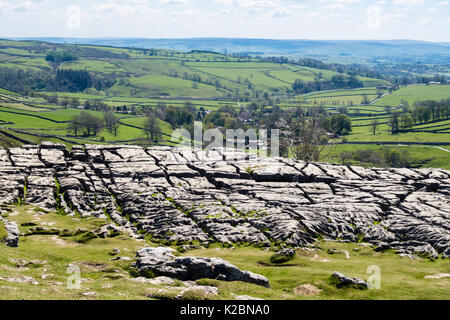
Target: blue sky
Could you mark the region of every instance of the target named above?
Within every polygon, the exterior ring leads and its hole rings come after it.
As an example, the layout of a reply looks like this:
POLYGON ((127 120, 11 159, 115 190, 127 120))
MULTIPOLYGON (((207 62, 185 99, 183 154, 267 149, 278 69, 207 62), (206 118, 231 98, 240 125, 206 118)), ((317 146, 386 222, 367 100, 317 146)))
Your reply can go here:
POLYGON ((71 1, 67 0, 0 0, 0 37, 132 37, 155 38, 198 37, 232 37, 290 39, 406 39, 450 42, 450 0, 382 0, 378 1, 360 0, 90 0, 71 1))

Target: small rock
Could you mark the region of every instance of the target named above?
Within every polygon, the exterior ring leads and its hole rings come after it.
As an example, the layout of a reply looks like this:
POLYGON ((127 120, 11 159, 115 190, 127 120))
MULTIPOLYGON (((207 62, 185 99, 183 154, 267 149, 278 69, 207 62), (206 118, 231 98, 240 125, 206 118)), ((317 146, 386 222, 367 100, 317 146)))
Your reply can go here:
POLYGON ((359 243, 356 245, 360 246, 365 247, 372 247, 373 245, 369 243, 359 243))
POLYGON ((114 225, 110 224, 108 225, 102 226, 101 228, 94 230, 94 232, 93 233, 100 238, 112 238, 121 235, 122 233, 119 227, 118 227, 114 225))
POLYGON ((8 221, 0 216, 0 223, 3 223, 6 231, 7 232, 7 236, 4 240, 7 246, 12 247, 18 247, 19 241, 19 237, 20 233, 17 224, 13 222, 8 221))
POLYGON ((133 260, 129 257, 115 257, 107 260, 110 261, 116 261, 120 260, 124 261, 128 261, 133 260))
POLYGON ((98 294, 95 292, 84 292, 86 293, 81 293, 82 296, 91 297, 95 296, 98 294))
POLYGON ((111 252, 110 254, 113 255, 117 255, 121 253, 120 249, 116 248, 114 248, 111 252))
POLYGON ((334 285, 335 284, 337 288, 343 288, 341 287, 351 286, 355 287, 359 289, 368 289, 368 285, 364 280, 357 278, 349 278, 338 272, 334 272, 330 278, 330 279, 334 285))
POLYGON ((278 264, 286 262, 293 259, 296 253, 294 249, 290 248, 285 248, 275 253, 270 259, 271 262, 274 263, 278 264))
POLYGON ((450 278, 450 274, 444 273, 443 274, 429 275, 425 276, 425 279, 435 279, 450 278))
POLYGON ((190 293, 194 295, 198 298, 208 298, 212 296, 217 296, 219 293, 218 288, 211 286, 202 286, 196 285, 198 286, 194 286, 183 289, 175 298, 178 299, 182 299, 186 297, 187 295, 187 298, 191 298, 189 294, 190 293))
POLYGON ((29 261, 21 259, 10 259, 11 262, 15 263, 17 268, 34 267, 36 267, 44 265, 48 262, 44 260, 33 260, 29 261))
POLYGON ((34 278, 26 276, 20 278, 16 277, 0 277, 0 280, 13 283, 25 283, 35 285, 39 285, 39 284, 34 278))
POLYGON ((408 254, 402 253, 398 255, 403 258, 408 258, 412 260, 418 260, 420 259, 412 254, 408 254))
POLYGON ((232 296, 233 296, 235 300, 250 301, 256 301, 263 300, 265 299, 259 298, 258 298, 246 295, 237 295, 233 293, 232 292, 232 296))
POLYGON ((443 252, 442 257, 443 258, 450 258, 450 247, 449 247, 443 252))
POLYGON ((157 277, 152 279, 144 278, 145 277, 131 278, 130 280, 134 282, 145 283, 146 283, 154 285, 175 285, 175 281, 171 278, 162 276, 163 277, 157 277))
POLYGON ((332 255, 337 254, 341 254, 346 255, 344 256, 348 259, 350 259, 350 255, 348 251, 347 250, 335 249, 329 249, 328 248, 327 253, 332 255))

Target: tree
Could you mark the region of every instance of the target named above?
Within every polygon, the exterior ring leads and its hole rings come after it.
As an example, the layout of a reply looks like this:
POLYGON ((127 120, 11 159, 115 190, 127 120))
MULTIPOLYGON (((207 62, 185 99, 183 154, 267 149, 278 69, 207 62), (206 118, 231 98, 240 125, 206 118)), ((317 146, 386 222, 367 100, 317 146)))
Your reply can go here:
POLYGON ((291 131, 289 139, 290 141, 290 149, 295 159, 310 162, 318 161, 328 142, 329 138, 323 125, 323 121, 320 119, 318 109, 314 108, 311 112, 311 117, 307 118, 305 109, 299 109, 297 112, 299 113, 299 120, 292 119, 290 125, 291 131))
POLYGON ((370 125, 371 128, 370 132, 371 131, 373 135, 376 135, 376 133, 378 129, 379 123, 377 119, 373 119, 370 125))
POLYGON ((370 101, 367 94, 364 94, 363 97, 363 99, 361 103, 363 105, 367 105, 371 102, 370 101))
POLYGON ((390 122, 389 124, 391 127, 391 133, 393 134, 397 134, 400 130, 400 117, 398 112, 395 112, 391 114, 390 122))
POLYGON ((69 61, 74 61, 78 59, 79 58, 75 55, 71 53, 67 52, 50 52, 52 53, 48 53, 46 57, 46 61, 58 63, 58 64, 62 62, 69 61))
POLYGON ((107 130, 116 136, 120 125, 120 119, 114 115, 114 113, 110 111, 104 113, 104 119, 107 130))
POLYGON ((68 132, 72 132, 74 133, 76 137, 78 137, 78 133, 82 130, 81 120, 80 116, 76 116, 68 123, 67 130, 68 132))
POLYGON ((414 123, 413 118, 408 114, 402 114, 402 116, 400 118, 400 127, 402 132, 406 132, 409 129, 413 127, 414 123))
POLYGON ((148 113, 146 118, 144 122, 144 131, 146 132, 147 140, 150 141, 157 143, 161 137, 161 129, 159 125, 158 120, 155 116, 150 113, 148 113))
POLYGON ((60 91, 81 92, 93 85, 93 80, 89 72, 85 70, 60 69, 59 69, 58 68, 55 79, 55 84, 56 88, 60 91))
POLYGON ((335 114, 337 115, 333 115, 329 121, 329 131, 335 134, 342 135, 345 129, 348 133, 352 131, 352 126, 350 117, 344 114, 335 114))
POLYGON ((91 136, 92 133, 95 137, 105 126, 104 121, 96 117, 85 111, 83 111, 78 115, 74 116, 72 120, 68 124, 67 129, 69 132, 73 132, 77 137, 81 130, 83 131, 85 136, 91 136))
POLYGON ((70 101, 70 106, 73 108, 78 108, 81 104, 80 105, 80 100, 77 98, 72 98, 70 101))

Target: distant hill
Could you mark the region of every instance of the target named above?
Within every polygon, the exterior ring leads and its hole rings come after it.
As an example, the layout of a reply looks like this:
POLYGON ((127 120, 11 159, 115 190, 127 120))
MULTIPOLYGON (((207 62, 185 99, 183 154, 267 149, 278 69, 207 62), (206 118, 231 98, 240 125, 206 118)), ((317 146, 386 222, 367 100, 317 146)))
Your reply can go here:
MULTIPOLYGON (((28 88, 36 90, 80 92, 86 90, 94 94, 125 97, 153 98, 230 99, 242 99, 247 100, 253 97, 278 96, 292 93, 294 84, 298 79, 310 84, 317 80, 322 86, 319 90, 330 89, 346 89, 360 87, 372 87, 389 84, 386 80, 370 77, 362 73, 350 85, 351 76, 344 71, 321 69, 290 63, 273 62, 249 57, 238 57, 202 50, 177 51, 165 49, 143 49, 94 45, 66 44, 37 41, 22 41, 0 40, 0 72, 0 87, 13 91, 24 92, 28 88), (31 72, 25 75, 16 70, 31 72), (14 68, 15 72, 5 69, 14 68)), ((307 88, 307 92, 318 89, 307 88)))
POLYGON ((366 63, 388 60, 394 62, 413 62, 418 61, 432 63, 450 63, 450 43, 437 43, 407 40, 368 41, 362 40, 355 41, 343 40, 338 41, 334 40, 282 40, 260 39, 218 38, 157 39, 130 38, 36 38, 32 39, 58 43, 85 44, 140 48, 158 48, 180 50, 209 50, 219 52, 223 52, 272 56, 307 57, 336 62, 351 63, 355 62, 366 63))

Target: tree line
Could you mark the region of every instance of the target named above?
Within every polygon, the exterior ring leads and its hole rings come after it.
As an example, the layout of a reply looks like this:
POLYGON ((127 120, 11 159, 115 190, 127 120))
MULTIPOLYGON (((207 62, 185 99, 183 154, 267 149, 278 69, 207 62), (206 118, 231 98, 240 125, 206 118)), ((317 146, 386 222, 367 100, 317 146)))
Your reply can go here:
POLYGON ((348 76, 341 74, 335 75, 329 80, 323 80, 317 79, 314 81, 306 82, 301 79, 298 79, 293 83, 292 88, 296 94, 303 94, 311 92, 326 90, 343 89, 350 89, 359 88, 363 87, 363 83, 354 75, 348 76))
MULTIPOLYGON (((68 133, 72 134, 76 137, 95 137, 105 129, 113 135, 117 136, 121 125, 120 118, 115 115, 113 111, 105 111, 102 118, 95 116, 87 111, 81 111, 80 114, 73 116, 71 120, 68 123, 66 129, 68 133)), ((162 135, 162 131, 160 126, 158 117, 153 110, 147 110, 143 124, 141 129, 145 132, 146 140, 146 144, 150 145, 154 143, 158 143, 161 139, 162 135)))
POLYGON ((74 61, 78 60, 78 57, 74 54, 67 52, 51 52, 46 55, 46 61, 51 62, 58 63, 58 64, 62 62, 74 61))
MULTIPOLYGON (((390 116, 388 124, 390 127, 391 134, 403 133, 406 132, 416 125, 437 121, 450 119, 450 98, 449 98, 438 101, 432 100, 421 101, 415 102, 413 108, 411 109, 407 101, 403 101, 402 110, 392 112, 390 116)), ((370 125, 372 134, 375 135, 380 124, 377 119, 373 119, 370 125)))
POLYGON ((11 68, 7 67, 0 67, 0 87, 16 92, 25 94, 30 91, 81 92, 88 88, 94 88, 97 90, 104 90, 110 88, 116 83, 116 79, 114 75, 103 75, 100 77, 85 70, 63 69, 59 69, 54 73, 47 71, 26 70, 15 67, 11 68))

